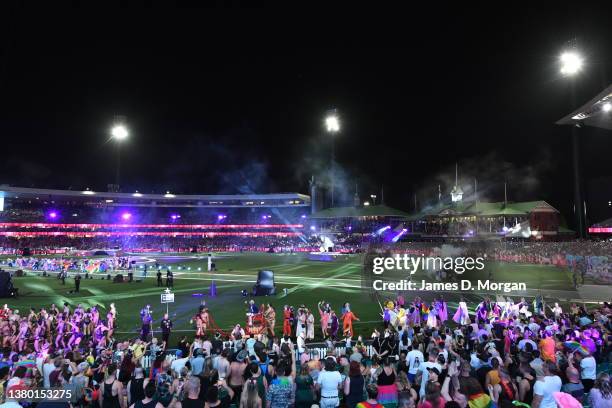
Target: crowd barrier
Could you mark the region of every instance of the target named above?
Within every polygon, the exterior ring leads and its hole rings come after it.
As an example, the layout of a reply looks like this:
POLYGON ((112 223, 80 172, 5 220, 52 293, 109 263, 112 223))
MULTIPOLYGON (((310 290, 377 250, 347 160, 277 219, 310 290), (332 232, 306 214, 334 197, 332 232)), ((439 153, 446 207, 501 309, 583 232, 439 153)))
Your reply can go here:
MULTIPOLYGON (((310 348, 307 346, 306 348, 309 355, 310 359, 314 359, 317 355, 320 359, 324 359, 328 353, 328 348, 322 347, 310 348)), ((141 359, 141 365, 143 369, 147 369, 151 367, 154 359, 154 357, 147 352, 141 359)), ((168 350, 166 355, 165 360, 170 365, 176 358, 177 360, 176 350, 168 350)), ((336 356, 345 355, 347 348, 344 346, 338 346, 340 347, 335 347, 334 352, 336 356)), ((366 354, 370 356, 376 353, 371 345, 366 345, 366 354)), ((301 353, 297 355, 298 361, 301 357, 301 353)))

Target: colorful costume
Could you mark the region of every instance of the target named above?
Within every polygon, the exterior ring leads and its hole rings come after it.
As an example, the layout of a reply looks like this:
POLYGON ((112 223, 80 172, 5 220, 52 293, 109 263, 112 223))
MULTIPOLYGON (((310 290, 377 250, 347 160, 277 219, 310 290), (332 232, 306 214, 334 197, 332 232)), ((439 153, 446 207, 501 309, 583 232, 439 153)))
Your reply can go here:
POLYGON ((352 336, 354 333, 352 324, 354 320, 359 320, 357 316, 351 311, 347 310, 342 317, 343 323, 343 334, 352 336))

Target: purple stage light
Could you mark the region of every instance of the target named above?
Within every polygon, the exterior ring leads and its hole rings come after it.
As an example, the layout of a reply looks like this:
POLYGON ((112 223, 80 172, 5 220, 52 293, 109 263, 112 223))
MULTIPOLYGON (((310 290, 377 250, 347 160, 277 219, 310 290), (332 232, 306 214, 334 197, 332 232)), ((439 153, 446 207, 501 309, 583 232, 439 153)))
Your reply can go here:
POLYGON ((304 219, 307 217, 304 213, 302 216, 301 214, 301 218, 304 219))
POLYGON ((396 243, 401 237, 402 236, 407 232, 407 229, 402 229, 397 235, 392 238, 392 242, 396 243))
POLYGON ((227 216, 222 214, 219 214, 217 217, 218 221, 220 221, 224 220, 227 216))
POLYGON ((128 212, 123 212, 121 216, 122 220, 127 221, 131 220, 132 214, 128 212))
POLYGON ((58 217, 58 213, 56 211, 52 211, 48 213, 48 217, 51 219, 56 219, 58 217))
POLYGON ((181 218, 182 217, 178 214, 172 214, 171 216, 170 214, 170 219, 171 217, 172 221, 176 221, 176 220, 181 218))

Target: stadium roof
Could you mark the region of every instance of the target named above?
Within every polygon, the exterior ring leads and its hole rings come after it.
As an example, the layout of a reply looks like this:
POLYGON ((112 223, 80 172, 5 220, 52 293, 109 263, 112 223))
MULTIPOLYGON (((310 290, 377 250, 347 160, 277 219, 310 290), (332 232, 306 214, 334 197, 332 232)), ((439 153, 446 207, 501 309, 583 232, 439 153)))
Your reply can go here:
POLYGON ((559 125, 572 125, 583 124, 587 126, 597 127, 612 130, 612 111, 606 111, 604 105, 612 103, 612 85, 610 85, 599 94, 582 106, 555 123, 559 125))
POLYGON ((410 216, 411 219, 416 219, 428 217, 439 217, 456 215, 461 216, 523 216, 535 211, 548 212, 557 212, 559 211, 544 201, 530 201, 528 202, 517 202, 511 203, 497 202, 464 202, 449 204, 440 204, 426 209, 419 213, 410 216))
POLYGON ((178 207, 182 206, 205 207, 250 207, 310 206, 310 196, 296 193, 215 195, 193 195, 173 194, 169 192, 165 194, 149 194, 136 192, 132 193, 106 192, 88 190, 62 190, 16 187, 4 185, 0 185, 0 196, 9 199, 61 200, 66 200, 84 202, 88 204, 95 204, 100 201, 109 204, 125 204, 146 206, 147 205, 170 206, 178 207))
POLYGON ((371 206, 355 207, 337 207, 325 209, 317 212, 311 215, 310 218, 317 219, 350 218, 369 217, 385 217, 408 218, 409 214, 400 210, 389 207, 385 205, 369 205, 371 206))

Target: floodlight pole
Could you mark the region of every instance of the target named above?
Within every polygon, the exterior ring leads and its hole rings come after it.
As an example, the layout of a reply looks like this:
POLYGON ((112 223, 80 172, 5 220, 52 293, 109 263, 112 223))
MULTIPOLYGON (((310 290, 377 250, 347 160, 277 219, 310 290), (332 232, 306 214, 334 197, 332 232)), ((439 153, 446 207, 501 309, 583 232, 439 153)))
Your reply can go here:
MULTIPOLYGON (((580 166, 580 141, 578 131, 578 126, 577 124, 572 127, 571 135, 572 141, 573 175, 574 189, 574 209, 575 225, 578 238, 585 238, 585 224, 586 226, 583 202, 580 166)), ((576 104, 576 82, 574 78, 571 78, 571 103, 573 108, 576 104)))
POLYGON ((335 182, 335 141, 332 132, 331 143, 331 196, 331 206, 333 209, 334 205, 335 182))
POLYGON ((578 126, 574 125, 572 128, 572 144, 573 164, 574 198, 574 211, 577 233, 578 238, 585 238, 585 224, 586 226, 585 214, 582 195, 582 188, 580 166, 580 142, 578 132, 578 126))
POLYGON ((120 145, 122 144, 118 141, 116 141, 116 168, 115 183, 118 187, 120 184, 120 173, 121 161, 120 154, 121 150, 120 145))

